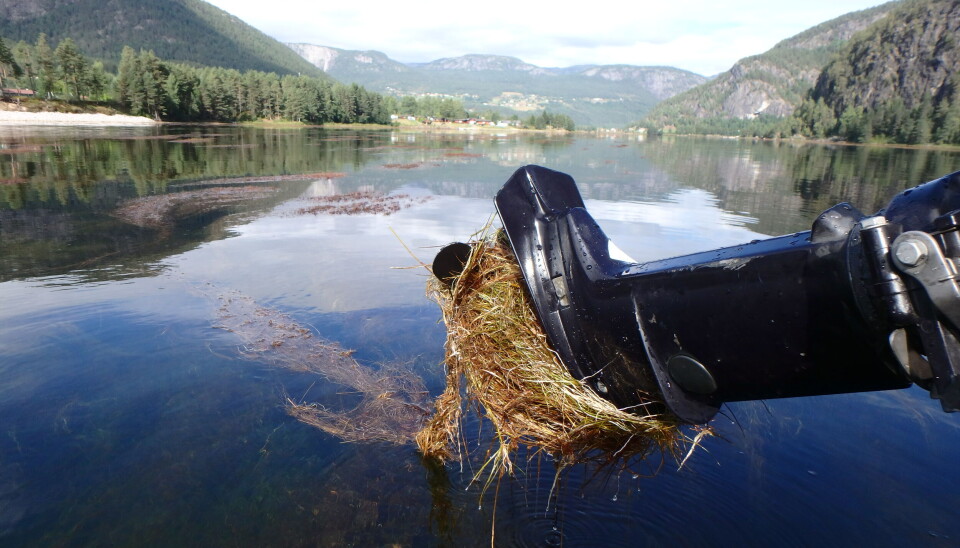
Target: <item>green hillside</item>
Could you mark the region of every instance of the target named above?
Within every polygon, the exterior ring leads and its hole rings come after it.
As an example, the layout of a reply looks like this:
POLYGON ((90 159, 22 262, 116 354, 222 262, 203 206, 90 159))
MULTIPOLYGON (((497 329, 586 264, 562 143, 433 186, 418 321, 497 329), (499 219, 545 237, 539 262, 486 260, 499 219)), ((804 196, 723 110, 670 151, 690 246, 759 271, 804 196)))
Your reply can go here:
POLYGON ((31 42, 41 33, 45 33, 50 43, 56 44, 69 36, 88 56, 103 60, 108 69, 115 70, 124 44, 138 49, 153 50, 158 57, 174 62, 288 74, 322 76, 322 72, 280 43, 228 13, 200 0, 0 0, 0 33, 10 45, 20 40, 31 42))

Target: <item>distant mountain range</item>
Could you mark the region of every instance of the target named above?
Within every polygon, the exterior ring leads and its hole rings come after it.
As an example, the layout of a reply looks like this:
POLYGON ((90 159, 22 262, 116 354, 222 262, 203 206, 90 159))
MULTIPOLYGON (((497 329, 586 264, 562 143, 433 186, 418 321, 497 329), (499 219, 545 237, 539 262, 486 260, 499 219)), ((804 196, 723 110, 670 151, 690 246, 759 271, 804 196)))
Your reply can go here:
POLYGON ((850 13, 818 25, 780 42, 767 52, 737 61, 732 68, 706 83, 672 97, 658 104, 647 116, 646 123, 653 126, 676 124, 685 119, 698 118, 749 118, 762 114, 778 117, 789 116, 802 101, 815 83, 821 71, 834 55, 856 34, 883 18, 901 2, 890 2, 873 8, 850 13))
POLYGON ((241 70, 258 70, 280 74, 301 73, 319 77, 324 73, 282 44, 227 12, 200 0, 0 0, 0 35, 11 45, 21 39, 33 44, 40 33, 45 33, 53 47, 64 38, 72 38, 86 55, 105 61, 108 68, 115 68, 124 44, 139 49, 153 50, 161 59, 198 65, 219 66, 241 70))
POLYGON ((513 57, 489 55, 471 55, 440 59, 426 63, 400 63, 377 51, 356 51, 309 44, 287 44, 308 61, 340 81, 358 83, 371 90, 398 95, 441 94, 460 98, 467 108, 496 111, 524 116, 545 109, 551 112, 569 115, 580 125, 621 127, 645 113, 658 102, 706 81, 706 77, 687 71, 670 67, 646 67, 626 65, 584 65, 562 68, 539 67, 513 57))

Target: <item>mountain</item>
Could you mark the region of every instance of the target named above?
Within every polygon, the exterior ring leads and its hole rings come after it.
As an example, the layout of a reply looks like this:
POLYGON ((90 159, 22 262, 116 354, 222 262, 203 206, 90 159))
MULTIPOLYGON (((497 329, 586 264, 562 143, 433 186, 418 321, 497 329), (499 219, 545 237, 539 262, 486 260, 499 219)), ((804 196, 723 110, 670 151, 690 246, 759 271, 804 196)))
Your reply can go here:
POLYGON ((708 80, 701 75, 670 67, 642 67, 626 65, 586 65, 562 68, 545 68, 530 64, 514 57, 476 54, 435 60, 427 63, 402 64, 380 52, 348 50, 309 44, 287 44, 291 49, 338 80, 357 83, 370 90, 402 96, 409 95, 442 94, 459 98, 468 109, 495 110, 508 115, 515 114, 522 116, 545 109, 551 112, 570 116, 577 124, 622 127, 641 116, 660 101, 708 80))
POLYGON ((356 74, 372 74, 398 72, 408 72, 413 70, 406 65, 393 60, 382 53, 377 51, 354 51, 315 45, 299 43, 285 44, 309 63, 325 72, 351 75, 356 74))
POLYGON ((411 64, 413 66, 432 71, 461 71, 474 72, 485 71, 518 72, 539 75, 548 74, 547 70, 524 62, 519 59, 508 56, 471 54, 459 57, 439 59, 428 63, 411 64))
POLYGON ((928 99, 934 106, 949 98, 949 94, 960 91, 954 89, 960 69, 960 2, 947 0, 908 2, 886 19, 849 43, 825 68, 818 78, 812 96, 814 100, 823 98, 838 116, 849 107, 862 107, 873 110, 880 108, 899 98, 907 109, 912 109, 928 99))
POLYGON ((162 59, 198 65, 218 66, 243 70, 259 70, 281 74, 300 73, 320 77, 322 72, 279 42, 224 11, 200 0, 0 0, 0 35, 10 44, 20 40, 34 43, 40 33, 46 33, 53 48, 62 39, 70 37, 87 56, 104 60, 109 68, 115 68, 123 46, 151 50, 162 59))
POLYGON ((886 18, 855 38, 835 56, 820 74, 809 101, 797 112, 808 127, 822 127, 826 133, 850 140, 868 140, 879 137, 902 143, 960 143, 960 29, 960 3, 956 0, 911 0, 902 4, 886 18), (832 132, 829 127, 831 118, 837 119, 832 132))
POLYGON ((822 69, 834 54, 856 34, 883 18, 900 3, 890 2, 880 6, 848 14, 818 25, 779 43, 765 53, 741 59, 730 69, 710 81, 664 101, 650 112, 644 123, 658 128, 697 119, 748 119, 761 114, 779 117, 789 116, 813 86, 822 69))

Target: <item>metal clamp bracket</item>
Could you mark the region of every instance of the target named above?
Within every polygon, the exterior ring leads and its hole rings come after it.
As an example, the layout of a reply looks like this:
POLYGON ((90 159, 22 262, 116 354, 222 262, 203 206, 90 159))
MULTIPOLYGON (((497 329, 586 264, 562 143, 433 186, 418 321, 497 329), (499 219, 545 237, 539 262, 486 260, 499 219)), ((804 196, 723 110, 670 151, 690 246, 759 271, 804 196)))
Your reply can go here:
POLYGON ((930 234, 920 231, 910 231, 901 234, 894 240, 892 248, 892 259, 897 268, 920 283, 934 305, 955 328, 960 328, 960 288, 957 283, 957 271, 952 261, 945 257, 938 243, 930 234))

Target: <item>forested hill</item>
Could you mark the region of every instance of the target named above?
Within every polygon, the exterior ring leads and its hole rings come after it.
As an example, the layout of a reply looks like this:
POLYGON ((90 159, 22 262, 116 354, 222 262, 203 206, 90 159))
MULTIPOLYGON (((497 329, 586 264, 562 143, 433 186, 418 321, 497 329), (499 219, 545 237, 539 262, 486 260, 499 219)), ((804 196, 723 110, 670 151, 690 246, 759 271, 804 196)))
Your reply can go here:
POLYGON ((200 0, 0 0, 0 34, 11 44, 21 40, 33 42, 40 33, 44 33, 53 44, 70 37, 87 55, 104 61, 108 69, 115 69, 123 46, 151 50, 162 59, 198 65, 226 67, 243 71, 256 70, 281 74, 301 74, 322 77, 322 72, 279 42, 224 11, 200 0))
POLYGON ((760 115, 779 117, 789 116, 802 101, 833 54, 840 50, 854 35, 884 17, 899 4, 891 2, 877 7, 848 14, 816 26, 781 42, 765 53, 739 60, 731 69, 708 82, 660 103, 652 110, 644 122, 648 126, 656 128, 672 125, 687 131, 696 131, 698 126, 717 125, 718 121, 748 119, 760 115))
POLYGON ((905 3, 887 18, 853 40, 827 65, 818 79, 805 115, 808 126, 819 125, 828 134, 837 134, 848 140, 870 140, 878 136, 901 143, 918 143, 929 142, 960 143, 960 2, 953 0, 912 0, 905 3), (838 121, 834 131, 829 131, 831 117, 838 121))
POLYGON ((428 63, 406 64, 393 60, 381 52, 348 50, 309 44, 288 44, 292 49, 340 81, 358 83, 369 89, 398 96, 440 94, 459 98, 467 108, 479 111, 495 110, 503 114, 527 115, 544 109, 569 116, 579 125, 623 127, 640 118, 658 102, 706 81, 704 76, 672 67, 650 67, 626 65, 588 65, 560 68, 539 67, 513 57, 475 54, 436 60, 428 63))

